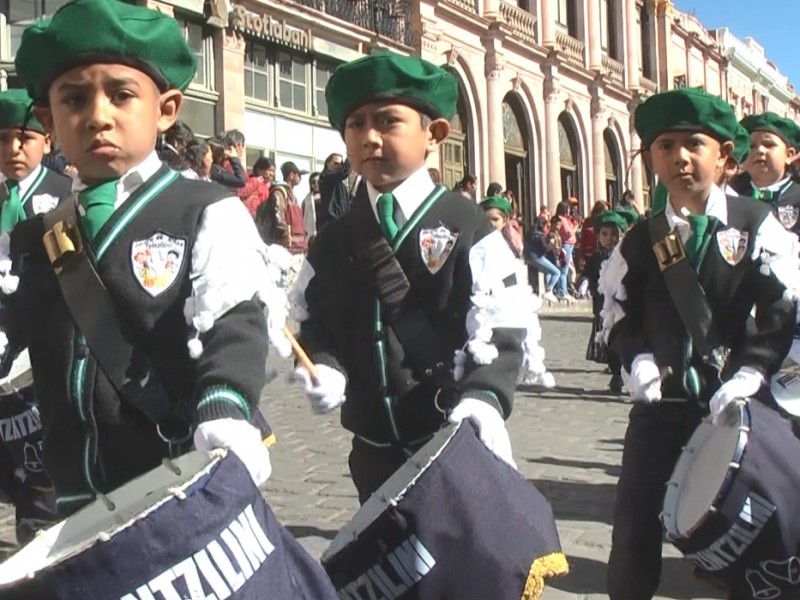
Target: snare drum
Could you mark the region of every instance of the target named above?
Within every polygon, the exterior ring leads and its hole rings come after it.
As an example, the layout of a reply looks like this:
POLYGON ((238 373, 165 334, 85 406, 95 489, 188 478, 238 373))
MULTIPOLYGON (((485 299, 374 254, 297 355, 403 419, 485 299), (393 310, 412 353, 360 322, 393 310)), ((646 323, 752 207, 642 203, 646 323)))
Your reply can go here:
POLYGON ((91 504, 55 526, 40 533, 37 538, 0 566, 0 597, 6 600, 26 599, 49 600, 156 600, 226 598, 260 600, 267 597, 285 600, 336 600, 336 595, 324 571, 277 522, 240 460, 232 453, 217 451, 211 456, 195 451, 153 470, 91 504))
POLYGON ((713 426, 709 419, 701 423, 689 441, 677 463, 665 495, 662 521, 669 540, 692 562, 726 584, 740 598, 749 596, 758 600, 800 597, 800 514, 798 507, 800 484, 800 441, 793 435, 790 423, 775 411, 755 400, 746 404, 728 407, 734 423, 729 426, 713 426))
POLYGON ((796 417, 800 417, 800 366, 791 359, 787 358, 778 373, 772 377, 770 387, 773 396, 777 403, 787 412, 796 417))
POLYGON ((535 488, 485 447, 468 421, 457 426, 444 429, 412 457, 364 504, 349 524, 341 530, 323 557, 322 562, 341 598, 377 598, 439 600, 457 599, 512 600, 539 598, 547 578, 566 573, 567 563, 561 549, 551 508, 535 488))

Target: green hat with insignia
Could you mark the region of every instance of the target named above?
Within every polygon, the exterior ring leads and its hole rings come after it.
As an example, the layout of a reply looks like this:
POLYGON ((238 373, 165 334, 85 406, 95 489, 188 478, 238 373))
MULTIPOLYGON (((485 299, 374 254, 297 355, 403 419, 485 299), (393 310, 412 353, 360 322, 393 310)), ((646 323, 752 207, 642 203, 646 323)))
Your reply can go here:
POLYGON ((750 153, 750 133, 743 126, 739 125, 737 129, 734 141, 733 159, 740 165, 746 160, 750 153))
POLYGON ((610 210, 612 211, 606 211, 595 217, 593 221, 595 230, 599 232, 602 226, 607 225, 613 225, 619 228, 620 231, 624 233, 632 225, 625 211, 610 210))
POLYGON ((640 217, 638 213, 633 207, 627 206, 618 205, 612 210, 621 215, 626 222, 628 228, 638 221, 640 217))
POLYGON ((365 104, 382 101, 392 101, 410 106, 433 119, 442 118, 451 119, 455 113, 459 87, 453 76, 446 70, 418 57, 404 56, 389 52, 381 52, 343 64, 337 68, 327 84, 326 95, 330 123, 342 132, 347 115, 365 104))
POLYGON ((29 111, 32 101, 30 97, 25 90, 19 89, 12 89, 0 93, 0 129, 22 129, 35 131, 44 134, 46 132, 42 124, 31 115, 29 117, 29 111))
POLYGON ((46 104, 49 85, 59 76, 77 66, 98 63, 123 64, 142 71, 152 78, 162 91, 173 88, 185 91, 196 72, 196 59, 176 20, 170 16, 154 10, 124 3, 118 0, 73 0, 57 11, 52 18, 38 21, 24 31, 15 62, 17 72, 24 81, 35 103, 46 104))
POLYGON ((502 196, 490 196, 483 200, 479 205, 484 211, 488 211, 492 209, 497 209, 504 213, 506 216, 510 217, 512 210, 511 202, 506 198, 502 196))
POLYGON ((738 124, 733 108, 720 97, 695 88, 681 88, 654 95, 638 106, 635 112, 635 128, 642 142, 642 147, 648 149, 658 136, 669 131, 697 131, 711 136, 722 142, 735 140, 738 124))
POLYGON ((750 134, 756 131, 767 131, 779 136, 788 146, 796 149, 800 149, 800 127, 793 121, 789 119, 772 112, 766 112, 759 115, 750 115, 742 119, 741 124, 750 134))

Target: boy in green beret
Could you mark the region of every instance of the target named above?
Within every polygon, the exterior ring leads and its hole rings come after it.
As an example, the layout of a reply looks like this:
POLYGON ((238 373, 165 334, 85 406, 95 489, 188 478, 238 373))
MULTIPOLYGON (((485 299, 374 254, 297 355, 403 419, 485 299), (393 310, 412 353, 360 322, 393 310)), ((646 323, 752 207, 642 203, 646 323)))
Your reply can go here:
POLYGON ((50 139, 42 124, 27 115, 32 100, 24 90, 14 89, 0 93, 0 174, 4 184, 0 191, 2 210, 0 217, 0 234, 8 232, 21 220, 50 210, 55 207, 61 197, 70 192, 70 179, 42 166, 43 157, 51 150, 50 139))
POLYGON ((457 83, 447 71, 424 60, 386 52, 365 57, 338 67, 326 89, 330 122, 342 133, 353 168, 367 181, 348 215, 328 225, 309 254, 290 298, 301 326, 300 339, 318 365, 316 383, 302 366, 295 371, 315 412, 324 413, 342 406, 342 425, 354 434, 349 466, 362 503, 446 422, 469 418, 476 424, 483 442, 501 459, 514 466, 505 420, 509 417, 522 356, 522 343, 529 314, 527 299, 532 297, 524 272, 501 233, 493 228, 476 204, 465 203, 462 196, 432 183, 425 158, 447 138, 457 99, 457 83))
POLYGON ((113 0, 75 0, 24 31, 15 66, 34 102, 33 115, 55 136, 80 175, 73 181, 71 194, 47 217, 20 222, 11 234, 11 257, 20 288, 3 303, 0 326, 9 338, 8 355, 29 346, 43 421, 44 464, 56 488, 60 512, 68 514, 160 464, 163 458, 188 450, 193 437, 198 450, 226 447, 238 455, 257 484, 262 484, 272 471, 257 403, 265 380, 266 328, 262 299, 273 293, 263 245, 245 208, 221 187, 183 178, 160 162, 155 151, 157 137, 176 122, 185 91, 195 72, 195 57, 174 19, 159 12, 113 0))
POLYGON ((584 264, 583 275, 587 280, 591 294, 594 318, 585 359, 607 365, 612 376, 608 387, 612 393, 621 394, 623 389, 622 364, 619 355, 602 340, 598 340, 597 335, 602 329, 602 311, 604 299, 598 288, 602 265, 606 262, 624 234, 640 218, 632 207, 618 207, 613 210, 606 211, 595 217, 593 225, 597 236, 598 251, 591 255, 584 264))
POLYGON ((608 590, 611 600, 640 600, 652 598, 660 582, 662 531, 659 515, 663 505, 664 489, 682 449, 704 415, 711 414, 717 424, 725 408, 739 398, 765 397, 767 379, 779 369, 790 347, 795 317, 794 299, 798 292, 797 240, 776 221, 768 206, 746 198, 726 196, 714 182, 733 150, 738 124, 730 106, 722 99, 698 90, 682 89, 655 95, 636 108, 635 125, 647 160, 668 191, 665 204, 654 209, 650 218, 633 226, 603 267, 598 288, 604 297, 602 339, 618 352, 629 375, 633 405, 625 438, 620 479, 618 483, 608 575, 608 590), (677 305, 692 307, 701 302, 700 285, 713 318, 711 327, 682 318, 677 305), (755 317, 751 327, 747 319, 754 309, 755 317))
POLYGON ((793 121, 771 112, 767 112, 759 115, 751 115, 744 118, 740 123, 749 134, 750 140, 750 152, 743 164, 744 173, 733 181, 732 186, 739 195, 751 196, 768 204, 785 228, 796 233, 800 233, 798 221, 800 217, 800 182, 791 165, 796 160, 800 143, 800 127, 793 121))

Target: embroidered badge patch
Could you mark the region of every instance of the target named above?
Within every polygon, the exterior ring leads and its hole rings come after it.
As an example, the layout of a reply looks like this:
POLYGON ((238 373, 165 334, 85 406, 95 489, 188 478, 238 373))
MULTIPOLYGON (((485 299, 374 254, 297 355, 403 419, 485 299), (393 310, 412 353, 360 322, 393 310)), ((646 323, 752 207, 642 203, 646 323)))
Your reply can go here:
POLYGON ((419 244, 421 257, 427 268, 431 274, 435 274, 440 270, 447 260, 453 249, 460 234, 452 231, 443 225, 435 229, 422 229, 420 232, 419 244))
POLYGON ((777 207, 778 214, 778 218, 782 225, 787 229, 792 229, 796 224, 800 215, 800 210, 798 207, 790 205, 782 205, 777 207))
POLYGON ((749 233, 740 231, 734 228, 730 228, 723 231, 717 232, 716 236, 720 253, 726 262, 732 266, 737 265, 744 257, 747 251, 749 237, 749 233))
POLYGON ((56 208, 59 200, 57 197, 47 194, 42 194, 38 195, 34 195, 31 199, 31 206, 35 215, 46 213, 56 208))
POLYGON ((184 259, 186 247, 186 240, 169 236, 161 231, 145 240, 134 241, 131 248, 131 262, 134 274, 141 286, 153 297, 158 296, 170 287, 177 277, 184 259))

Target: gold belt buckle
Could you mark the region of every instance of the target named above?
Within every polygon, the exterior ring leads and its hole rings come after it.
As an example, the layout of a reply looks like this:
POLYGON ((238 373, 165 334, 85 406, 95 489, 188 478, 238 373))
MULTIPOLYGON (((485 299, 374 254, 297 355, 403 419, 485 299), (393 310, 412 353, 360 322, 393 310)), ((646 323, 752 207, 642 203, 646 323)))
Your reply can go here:
POLYGON ((61 272, 63 260, 68 256, 74 254, 78 254, 83 251, 82 239, 76 223, 72 218, 55 223, 53 227, 44 234, 43 239, 44 245, 50 260, 55 268, 57 273, 61 272))
POLYGON ((660 269, 662 272, 680 262, 686 258, 685 249, 677 233, 670 233, 662 240, 654 244, 653 248, 658 260, 660 269))

